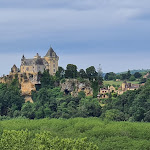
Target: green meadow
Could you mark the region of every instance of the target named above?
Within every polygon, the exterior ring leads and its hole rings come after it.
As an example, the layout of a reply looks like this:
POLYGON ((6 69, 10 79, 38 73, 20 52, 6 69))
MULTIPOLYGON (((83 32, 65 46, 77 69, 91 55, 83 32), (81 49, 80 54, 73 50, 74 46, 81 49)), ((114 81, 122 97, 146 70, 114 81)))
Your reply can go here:
MULTIPOLYGON (((73 148, 75 149, 96 149, 97 145, 97 149, 102 150, 149 150, 150 148, 150 123, 122 122, 117 122, 103 121, 98 118, 76 118, 72 119, 41 119, 37 120, 19 119, 5 120, 0 122, 0 135, 1 143, 5 143, 4 148, 8 143, 9 140, 12 144, 12 148, 10 149, 13 149, 13 142, 15 143, 14 145, 16 145, 16 139, 13 141, 12 140, 9 136, 13 137, 12 133, 13 134, 20 134, 21 129, 22 130, 28 132, 30 132, 29 137, 25 139, 28 144, 29 147, 33 138, 34 139, 36 134, 41 135, 44 131, 44 135, 48 136, 49 135, 45 133, 50 133, 53 138, 66 139, 70 138, 69 139, 73 140, 78 139, 82 139, 86 138, 86 143, 92 143, 95 147, 91 146, 92 147, 83 148, 73 148), (18 132, 11 131, 14 130, 18 132), (6 133, 5 134, 6 131, 10 131, 6 133)), ((44 150, 44 144, 40 141, 40 146, 37 146, 44 150)), ((36 143, 37 144, 41 138, 41 136, 36 143)), ((52 142, 55 144, 56 143, 58 146, 58 142, 52 142)), ((75 143, 83 143, 83 141, 81 142, 82 141, 75 143)), ((54 148, 57 149, 65 149, 63 148, 54 148)), ((25 148, 26 147, 21 148, 24 150, 25 148)), ((19 146, 22 144, 21 141, 19 146)), ((18 135, 17 138, 19 138, 18 135)), ((10 148, 5 148, 8 149, 10 148)), ((16 148, 17 146, 14 149, 16 148)))
MULTIPOLYGON (((103 82, 106 87, 106 85, 110 85, 121 86, 123 82, 124 81, 116 81, 110 80, 112 81, 105 81, 103 82)), ((139 84, 139 81, 126 81, 133 84, 139 84)))

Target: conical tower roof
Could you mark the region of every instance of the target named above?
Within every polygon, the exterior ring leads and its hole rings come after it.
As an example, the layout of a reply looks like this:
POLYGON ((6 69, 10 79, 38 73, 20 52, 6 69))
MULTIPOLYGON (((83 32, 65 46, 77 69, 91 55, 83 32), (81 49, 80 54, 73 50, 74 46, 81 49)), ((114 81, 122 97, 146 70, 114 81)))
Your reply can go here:
POLYGON ((50 47, 50 48, 45 56, 46 57, 52 57, 53 55, 53 53, 55 53, 52 47, 50 47))

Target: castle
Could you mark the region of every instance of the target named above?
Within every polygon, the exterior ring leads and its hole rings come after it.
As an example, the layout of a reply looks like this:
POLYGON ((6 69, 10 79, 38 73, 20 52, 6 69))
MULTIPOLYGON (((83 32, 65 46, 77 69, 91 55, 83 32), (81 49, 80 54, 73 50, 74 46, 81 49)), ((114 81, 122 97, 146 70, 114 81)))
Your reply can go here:
POLYGON ((23 96, 25 96, 25 100, 28 101, 32 102, 31 96, 31 92, 36 90, 36 85, 37 85, 41 84, 39 80, 38 79, 38 74, 39 72, 43 73, 45 69, 46 70, 49 70, 49 74, 51 75, 55 75, 55 74, 58 70, 58 64, 59 58, 55 52, 54 51, 52 47, 50 47, 50 48, 46 54, 43 58, 37 53, 35 57, 31 59, 26 59, 24 55, 22 56, 20 69, 18 69, 16 65, 13 65, 13 66, 9 75, 1 77, 0 80, 1 83, 9 83, 13 80, 11 79, 15 79, 16 75, 17 75, 19 82, 21 86, 21 91, 23 96))
MULTIPOLYGON (((43 58, 37 53, 37 55, 32 59, 26 59, 24 55, 22 56, 20 69, 20 73, 24 73, 37 74, 39 72, 43 73, 45 69, 46 70, 49 70, 49 72, 51 75, 55 75, 55 74, 58 69, 58 62, 59 58, 56 54, 52 48, 51 46, 47 53, 43 58)), ((12 69, 11 68, 11 73, 15 73, 19 71, 15 65, 14 65, 12 69)))

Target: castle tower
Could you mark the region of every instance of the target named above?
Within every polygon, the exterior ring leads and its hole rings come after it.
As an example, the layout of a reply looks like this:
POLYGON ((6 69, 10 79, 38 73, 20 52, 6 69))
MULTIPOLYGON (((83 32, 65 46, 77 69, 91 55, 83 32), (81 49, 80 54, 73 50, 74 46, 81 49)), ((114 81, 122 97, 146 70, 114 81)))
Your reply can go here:
POLYGON ((25 56, 23 54, 21 61, 22 66, 24 64, 25 56))
POLYGON ((36 59, 41 58, 37 52, 36 56, 33 57, 36 59))
POLYGON ((14 64, 12 68, 11 69, 11 73, 18 73, 18 69, 16 65, 14 64))
POLYGON ((59 58, 54 51, 52 47, 50 47, 50 48, 44 58, 45 58, 45 59, 48 63, 49 64, 48 68, 45 69, 49 69, 49 73, 52 75, 56 75, 55 74, 58 70, 58 62, 59 58))
POLYGON ((122 84, 122 91, 125 91, 127 87, 127 82, 125 80, 122 84))

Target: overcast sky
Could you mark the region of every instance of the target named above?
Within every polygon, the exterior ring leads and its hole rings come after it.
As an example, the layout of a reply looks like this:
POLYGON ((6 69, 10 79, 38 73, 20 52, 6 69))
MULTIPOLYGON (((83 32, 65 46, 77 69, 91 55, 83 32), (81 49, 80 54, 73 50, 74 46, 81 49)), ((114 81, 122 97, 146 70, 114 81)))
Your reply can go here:
POLYGON ((88 67, 93 65, 97 68, 100 63, 104 72, 109 72, 113 71, 116 72, 125 71, 129 69, 150 69, 150 0, 73 0, 75 1, 67 0, 0 0, 0 75, 9 73, 11 67, 15 63, 19 68, 20 64, 20 60, 23 54, 28 58, 32 58, 37 52, 42 56, 44 56, 51 45, 60 58, 59 65, 65 68, 67 64, 76 64, 79 69, 88 67))

